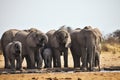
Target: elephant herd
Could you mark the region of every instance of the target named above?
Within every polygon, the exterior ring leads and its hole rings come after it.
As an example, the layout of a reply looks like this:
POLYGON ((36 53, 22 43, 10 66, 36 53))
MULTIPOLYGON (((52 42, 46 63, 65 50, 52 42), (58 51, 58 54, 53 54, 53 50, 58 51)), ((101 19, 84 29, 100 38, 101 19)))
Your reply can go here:
POLYGON ((33 28, 26 30, 11 29, 3 33, 2 37, 1 38, 1 44, 4 58, 5 64, 4 68, 9 69, 9 68, 13 70, 22 70, 22 64, 24 57, 25 59, 27 64, 27 68, 29 69, 40 68, 42 67, 43 59, 44 61, 44 68, 48 68, 57 67, 61 68, 61 60, 60 56, 63 55, 64 60, 64 67, 68 67, 68 49, 70 48, 73 59, 74 64, 74 68, 79 68, 84 71, 93 71, 94 69, 94 67, 98 67, 99 71, 100 69, 100 57, 101 47, 102 35, 98 28, 92 28, 91 26, 87 26, 82 29, 78 28, 74 30, 66 28, 64 26, 57 30, 51 30, 46 33, 44 33, 41 31, 35 28, 33 28), (52 62, 53 60, 53 64, 52 66, 52 62))

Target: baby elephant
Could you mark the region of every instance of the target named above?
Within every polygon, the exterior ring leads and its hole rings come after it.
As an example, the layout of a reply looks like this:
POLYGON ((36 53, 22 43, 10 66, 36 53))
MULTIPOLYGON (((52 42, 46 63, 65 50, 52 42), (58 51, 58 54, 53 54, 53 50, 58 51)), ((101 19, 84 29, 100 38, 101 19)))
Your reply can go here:
POLYGON ((43 53, 44 64, 45 64, 44 68, 51 68, 52 66, 52 52, 50 48, 46 48, 44 49, 42 55, 43 53))
POLYGON ((6 57, 8 59, 7 61, 8 61, 8 63, 10 63, 10 67, 13 70, 17 69, 17 70, 21 70, 22 69, 22 45, 21 42, 17 41, 10 42, 8 45, 6 46, 5 51, 6 51, 6 57), (16 60, 16 65, 15 65, 15 60, 16 60), (16 67, 15 67, 16 66, 16 67))

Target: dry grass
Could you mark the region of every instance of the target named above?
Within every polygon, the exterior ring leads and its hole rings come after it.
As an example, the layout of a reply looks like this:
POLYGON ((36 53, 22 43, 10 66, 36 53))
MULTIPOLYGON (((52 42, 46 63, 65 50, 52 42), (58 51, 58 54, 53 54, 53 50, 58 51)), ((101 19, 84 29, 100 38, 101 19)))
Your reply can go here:
POLYGON ((105 43, 103 44, 102 45, 102 52, 112 52, 114 54, 118 52, 120 53, 120 44, 115 43, 109 44, 111 43, 105 43))

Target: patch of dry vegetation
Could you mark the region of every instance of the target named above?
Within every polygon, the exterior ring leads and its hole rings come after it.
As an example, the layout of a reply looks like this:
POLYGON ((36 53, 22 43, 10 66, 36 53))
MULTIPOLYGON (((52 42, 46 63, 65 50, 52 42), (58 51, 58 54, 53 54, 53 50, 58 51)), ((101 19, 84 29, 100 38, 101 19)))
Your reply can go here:
POLYGON ((118 53, 120 53, 120 30, 116 30, 116 31, 105 36, 104 40, 102 44, 102 52, 112 52, 113 54, 118 53))
POLYGON ((102 45, 102 52, 112 52, 114 54, 118 52, 119 54, 120 52, 120 44, 118 43, 119 44, 115 43, 110 44, 112 43, 105 43, 103 44, 102 45))

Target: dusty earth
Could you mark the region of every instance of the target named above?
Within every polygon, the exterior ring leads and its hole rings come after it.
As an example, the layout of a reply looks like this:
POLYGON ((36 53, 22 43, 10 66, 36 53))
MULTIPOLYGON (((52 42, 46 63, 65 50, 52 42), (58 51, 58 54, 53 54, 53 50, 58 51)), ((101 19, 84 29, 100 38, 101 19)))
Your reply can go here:
MULTIPOLYGON (((31 73, 22 73, 12 74, 6 73, 8 74, 2 73, 0 73, 0 80, 120 80, 120 52, 115 53, 109 52, 102 52, 102 54, 100 56, 100 61, 101 71, 99 72, 100 71, 94 72, 88 72, 74 71, 73 67, 73 63, 71 55, 69 55, 69 66, 71 70, 67 72, 64 72, 64 70, 60 72, 53 72, 47 71, 49 72, 45 71, 47 72, 41 72, 42 70, 44 71, 44 69, 40 69, 38 70, 39 72, 35 73, 29 72, 31 73)), ((4 59, 2 55, 0 55, 0 71, 4 71, 3 66, 4 68, 4 59)), ((26 65, 25 61, 24 60, 23 67, 27 66, 26 65)), ((61 58, 63 58, 62 56, 61 58)), ((63 64, 63 61, 62 62, 63 64)))

